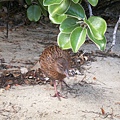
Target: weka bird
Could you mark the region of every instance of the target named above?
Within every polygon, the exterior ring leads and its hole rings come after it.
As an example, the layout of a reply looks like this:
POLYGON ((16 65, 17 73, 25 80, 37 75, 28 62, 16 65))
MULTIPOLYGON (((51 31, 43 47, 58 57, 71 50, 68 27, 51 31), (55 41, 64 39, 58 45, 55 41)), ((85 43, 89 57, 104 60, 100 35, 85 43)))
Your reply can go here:
POLYGON ((64 78, 67 77, 68 77, 68 71, 70 68, 70 57, 68 53, 69 52, 64 51, 57 46, 55 45, 51 46, 50 46, 45 49, 42 53, 40 57, 39 64, 40 62, 40 67, 44 74, 48 76, 50 78, 51 78, 54 83, 55 94, 54 97, 58 97, 59 98, 63 96, 57 91, 56 83, 56 79, 57 80, 61 83, 62 83, 64 78))

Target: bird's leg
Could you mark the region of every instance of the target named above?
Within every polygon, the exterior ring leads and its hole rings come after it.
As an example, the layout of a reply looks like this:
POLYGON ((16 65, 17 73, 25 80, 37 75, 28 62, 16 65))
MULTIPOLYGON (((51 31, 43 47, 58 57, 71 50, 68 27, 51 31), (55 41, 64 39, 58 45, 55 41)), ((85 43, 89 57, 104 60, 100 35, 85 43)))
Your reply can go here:
POLYGON ((54 85, 55 95, 52 97, 58 97, 59 99, 60 95, 60 94, 57 90, 56 81, 54 81, 54 85))
POLYGON ((71 90, 73 89, 63 80, 61 81, 60 82, 60 87, 62 91, 63 89, 63 84, 62 83, 66 84, 64 85, 66 86, 71 90))
POLYGON ((60 83, 60 89, 63 90, 63 85, 61 80, 60 83))
POLYGON ((64 98, 66 97, 64 97, 60 94, 61 93, 57 91, 56 81, 54 81, 54 83, 55 95, 52 97, 56 97, 60 100, 61 100, 60 97, 64 98))
MULTIPOLYGON (((73 89, 66 83, 63 79, 63 83, 70 89, 73 89)), ((61 83, 61 85, 62 85, 62 84, 61 83)))

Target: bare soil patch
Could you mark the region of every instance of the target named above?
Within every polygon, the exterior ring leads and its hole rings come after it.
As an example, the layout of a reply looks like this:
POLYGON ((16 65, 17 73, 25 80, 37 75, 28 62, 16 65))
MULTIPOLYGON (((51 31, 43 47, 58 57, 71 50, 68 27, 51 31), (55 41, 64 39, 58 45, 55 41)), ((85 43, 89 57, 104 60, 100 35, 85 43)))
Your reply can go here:
MULTIPOLYGON (((50 84, 40 85, 16 85, 18 86, 13 85, 10 89, 6 90, 4 88, 0 88, 0 119, 3 120, 57 120, 116 120, 120 120, 120 56, 120 30, 118 30, 117 35, 117 42, 112 52, 113 56, 105 54, 106 55, 100 54, 96 54, 98 49, 95 45, 91 43, 87 43, 82 46, 81 49, 84 53, 90 53, 94 52, 93 56, 95 61, 94 62, 90 61, 86 61, 82 66, 78 66, 79 70, 84 69, 82 74, 78 74, 65 80, 68 85, 74 89, 70 91, 65 85, 62 93, 68 96, 68 99, 63 99, 60 101, 56 98, 51 97, 54 93, 54 88, 50 84)), ((7 70, 11 72, 15 70, 15 66, 17 70, 21 67, 29 68, 33 66, 39 58, 39 56, 46 46, 56 44, 56 38, 59 31, 57 27, 44 25, 40 25, 34 26, 33 25, 25 27, 18 28, 9 32, 9 37, 7 40, 4 36, 6 31, 0 31, 0 60, 3 60, 5 65, 9 65, 14 66, 14 70, 13 68, 4 69, 0 66, 0 74, 7 70)), ((111 46, 113 29, 111 26, 107 31, 106 35, 107 39, 107 48, 111 46)))

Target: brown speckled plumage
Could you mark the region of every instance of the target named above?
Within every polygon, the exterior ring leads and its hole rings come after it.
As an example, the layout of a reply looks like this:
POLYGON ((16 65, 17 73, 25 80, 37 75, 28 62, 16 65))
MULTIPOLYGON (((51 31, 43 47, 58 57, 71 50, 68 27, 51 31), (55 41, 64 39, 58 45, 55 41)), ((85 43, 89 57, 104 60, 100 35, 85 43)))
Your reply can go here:
MULTIPOLYGON (((58 80, 62 82, 63 79, 67 76, 68 72, 68 71, 70 68, 70 58, 69 54, 65 51, 62 50, 62 49, 55 45, 51 46, 50 46, 45 49, 42 53, 40 57, 39 63, 40 61, 40 67, 43 72, 44 73, 50 78, 53 80, 54 80, 54 83, 55 83, 55 80, 58 80)), ((56 87, 55 84, 54 84, 54 87, 56 87)), ((56 95, 57 97, 59 96, 57 95, 56 95)))
POLYGON ((65 68, 63 69, 69 69, 70 67, 70 58, 67 52, 62 50, 57 46, 54 45, 54 46, 47 47, 43 52, 40 57, 40 62, 41 70, 49 77, 54 80, 61 80, 65 78, 66 77, 64 73, 59 73, 57 69, 58 66, 56 65, 60 64, 57 62, 63 63, 61 64, 65 66, 60 66, 65 68))

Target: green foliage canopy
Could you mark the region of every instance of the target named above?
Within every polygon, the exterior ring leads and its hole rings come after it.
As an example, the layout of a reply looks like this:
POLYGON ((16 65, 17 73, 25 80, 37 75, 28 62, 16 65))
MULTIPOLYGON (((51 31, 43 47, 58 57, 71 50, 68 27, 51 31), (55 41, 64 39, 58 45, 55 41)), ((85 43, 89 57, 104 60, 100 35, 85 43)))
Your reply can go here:
MULTIPOLYGON (((59 29, 60 29, 60 33, 58 35, 57 40, 58 44, 62 49, 66 49, 70 48, 74 51, 72 52, 77 52, 84 43, 87 35, 89 37, 91 41, 92 41, 97 45, 100 50, 104 50, 106 46, 106 39, 104 34, 105 34, 107 27, 105 20, 100 17, 96 16, 90 16, 88 19, 86 16, 85 11, 81 4, 81 0, 38 0, 38 5, 31 4, 33 3, 33 0, 26 0, 26 3, 31 6, 27 9, 27 13, 29 20, 34 21, 38 21, 41 15, 41 14, 46 15, 48 10, 50 20, 55 24, 60 24, 59 29)), ((88 1, 92 6, 96 6, 98 2, 98 0, 88 0, 88 1)))

